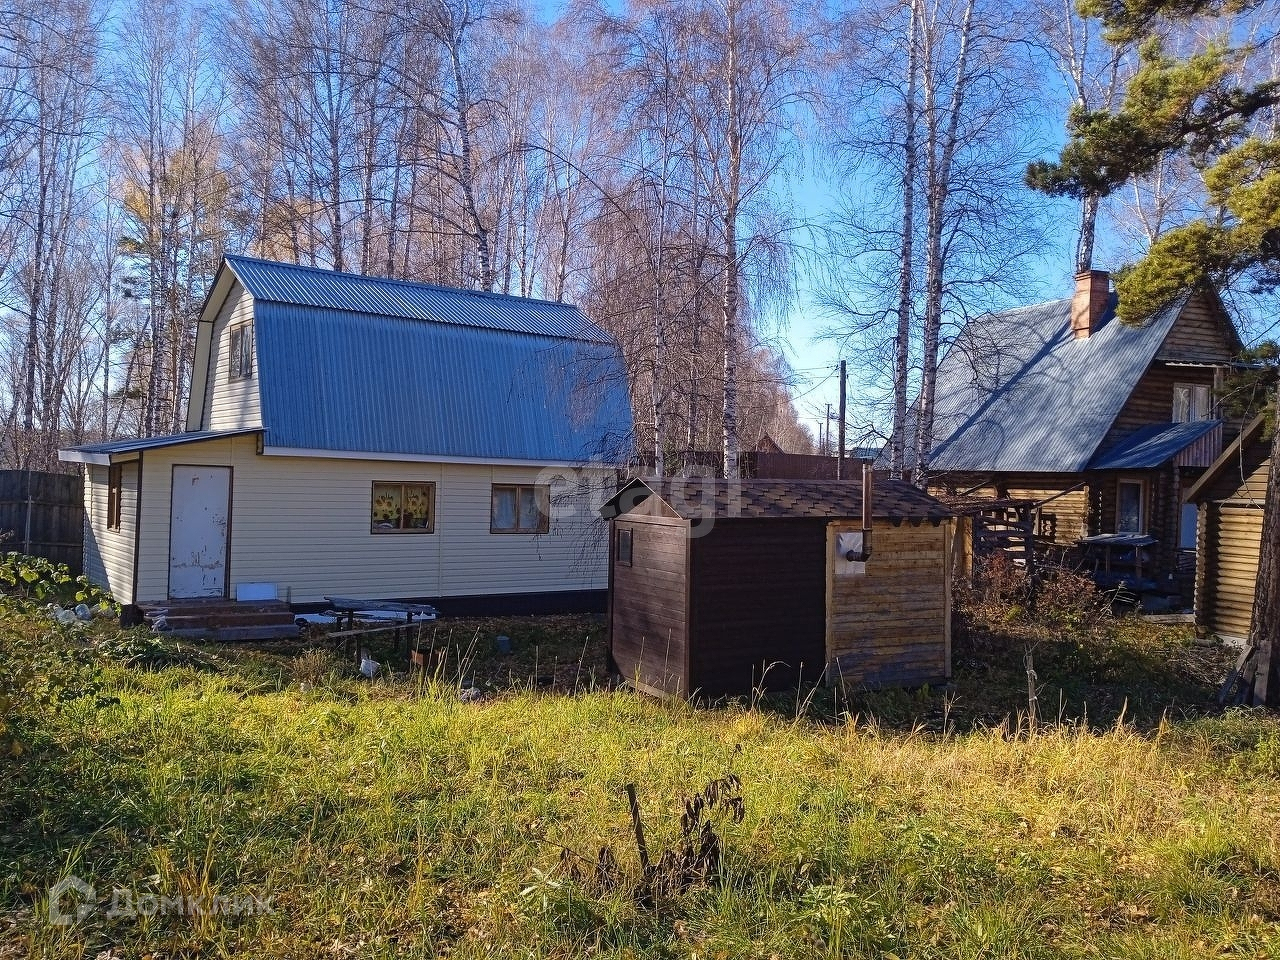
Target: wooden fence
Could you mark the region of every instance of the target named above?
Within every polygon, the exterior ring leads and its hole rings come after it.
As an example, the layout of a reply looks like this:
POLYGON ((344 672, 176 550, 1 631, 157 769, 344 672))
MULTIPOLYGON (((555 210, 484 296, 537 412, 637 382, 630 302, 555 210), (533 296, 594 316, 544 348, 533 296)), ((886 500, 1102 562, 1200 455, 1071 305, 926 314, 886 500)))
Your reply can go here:
POLYGON ((0 470, 0 552, 16 551, 44 557, 69 566, 74 573, 82 573, 83 531, 83 480, 78 475, 16 470, 0 470))

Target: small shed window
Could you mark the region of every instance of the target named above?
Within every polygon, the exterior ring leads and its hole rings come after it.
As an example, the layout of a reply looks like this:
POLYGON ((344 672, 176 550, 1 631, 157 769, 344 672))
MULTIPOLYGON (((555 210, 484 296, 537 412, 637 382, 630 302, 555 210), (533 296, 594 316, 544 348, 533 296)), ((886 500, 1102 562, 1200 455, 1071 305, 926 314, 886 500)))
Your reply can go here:
POLYGON ((491 533, 524 533, 528 534, 545 533, 549 531, 549 487, 545 485, 505 485, 493 484, 491 495, 491 533))
POLYGON ((123 465, 118 463, 109 465, 108 472, 107 497, 107 529, 119 529, 121 525, 122 502, 123 496, 123 465))
POLYGON ((254 364, 253 341, 253 325, 251 321, 234 327, 230 331, 229 368, 229 378, 233 380, 251 378, 253 374, 254 364))
POLYGON ((1118 484, 1117 496, 1116 533, 1140 534, 1145 532, 1145 485, 1142 481, 1120 480, 1118 484))
POLYGON ((374 481, 372 488, 372 502, 371 531, 376 534, 408 532, 415 533, 432 533, 434 526, 434 497, 435 485, 430 483, 374 481))
POLYGON ((633 561, 633 529, 626 527, 619 527, 616 532, 615 555, 615 560, 618 565, 625 566, 631 566, 633 561))
POLYGON ((1177 383, 1173 387, 1173 421, 1178 423, 1206 420, 1212 418, 1210 398, 1210 388, 1206 385, 1177 383))

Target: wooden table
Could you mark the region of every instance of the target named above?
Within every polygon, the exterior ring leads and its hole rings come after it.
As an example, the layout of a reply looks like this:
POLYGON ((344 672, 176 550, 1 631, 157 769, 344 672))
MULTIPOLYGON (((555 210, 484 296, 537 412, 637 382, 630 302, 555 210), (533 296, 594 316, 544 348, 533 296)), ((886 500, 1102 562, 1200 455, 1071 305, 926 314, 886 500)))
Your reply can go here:
POLYGON ((339 615, 339 625, 343 616, 347 618, 347 629, 354 629, 356 611, 370 611, 399 613, 404 615, 406 623, 412 623, 415 617, 420 617, 425 620, 435 620, 438 616, 438 611, 430 605, 381 600, 362 599, 342 597, 326 596, 325 598, 339 615))
MULTIPOLYGON (((1081 538, 1078 542, 1087 554, 1101 560, 1102 565, 1101 578, 1095 566, 1094 577, 1112 586, 1111 580, 1127 581, 1126 573, 1132 572, 1132 587, 1139 590, 1148 585, 1142 578, 1144 549, 1157 543, 1155 538, 1145 534, 1102 534, 1081 538), (1132 560, 1113 558, 1113 552, 1131 554, 1132 560), (1121 569, 1113 572, 1113 565, 1121 569)), ((1149 585, 1154 589, 1154 582, 1149 585)))
POLYGON ((346 617, 347 629, 333 634, 334 638, 342 640, 344 653, 353 654, 358 665, 360 658, 360 636, 394 630, 393 647, 398 651, 402 641, 409 644, 408 628, 417 617, 424 621, 436 620, 439 612, 430 605, 389 601, 325 596, 338 616, 338 627, 342 627, 342 618, 346 617), (356 631, 354 627, 357 611, 376 611, 404 614, 404 623, 392 623, 385 626, 356 631))

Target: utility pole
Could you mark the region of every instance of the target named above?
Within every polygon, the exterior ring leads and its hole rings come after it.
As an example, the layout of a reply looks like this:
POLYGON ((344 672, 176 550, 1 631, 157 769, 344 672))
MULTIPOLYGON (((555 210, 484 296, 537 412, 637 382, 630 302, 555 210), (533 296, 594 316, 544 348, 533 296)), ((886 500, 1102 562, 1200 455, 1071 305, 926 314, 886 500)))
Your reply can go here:
POLYGON ((830 435, 831 409, 831 405, 828 401, 826 405, 825 426, 825 441, 822 449, 825 455, 830 455, 831 440, 830 435))
POLYGON ((839 365, 839 405, 837 479, 844 480, 844 464, 846 444, 846 361, 842 359, 839 365))

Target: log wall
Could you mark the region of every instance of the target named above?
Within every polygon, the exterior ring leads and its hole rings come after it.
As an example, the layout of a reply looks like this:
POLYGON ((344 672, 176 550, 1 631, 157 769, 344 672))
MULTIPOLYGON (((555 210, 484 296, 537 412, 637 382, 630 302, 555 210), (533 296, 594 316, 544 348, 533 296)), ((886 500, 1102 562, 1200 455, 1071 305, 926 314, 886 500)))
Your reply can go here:
POLYGON ((1210 562, 1197 565, 1196 621, 1201 630, 1229 640, 1243 641, 1249 636, 1259 559, 1263 512, 1261 508, 1240 504, 1207 503, 1200 506, 1202 550, 1207 549, 1210 562))
POLYGON ((1199 506, 1199 560, 1196 573, 1195 616, 1198 632, 1241 641, 1247 638, 1250 629, 1260 551, 1263 508, 1270 465, 1270 442, 1261 431, 1253 431, 1237 449, 1238 453, 1208 489, 1199 506))

